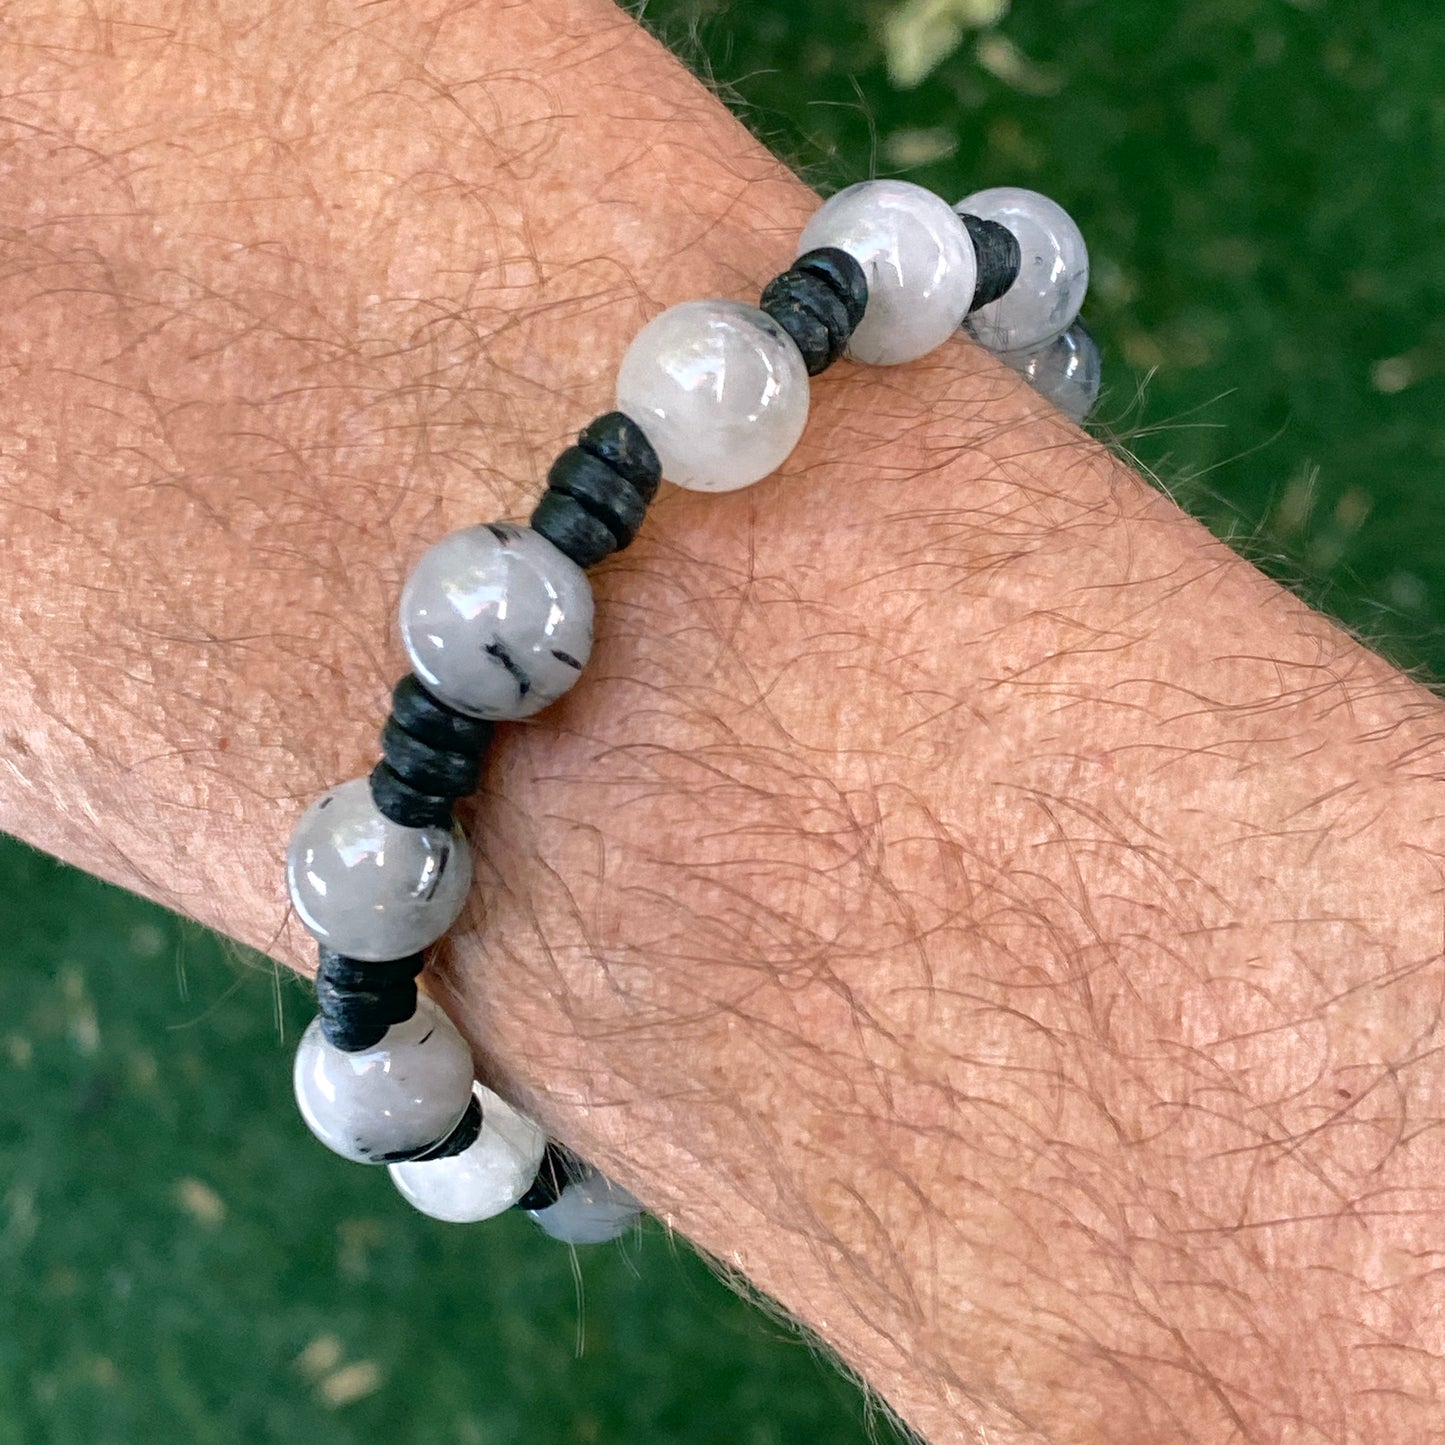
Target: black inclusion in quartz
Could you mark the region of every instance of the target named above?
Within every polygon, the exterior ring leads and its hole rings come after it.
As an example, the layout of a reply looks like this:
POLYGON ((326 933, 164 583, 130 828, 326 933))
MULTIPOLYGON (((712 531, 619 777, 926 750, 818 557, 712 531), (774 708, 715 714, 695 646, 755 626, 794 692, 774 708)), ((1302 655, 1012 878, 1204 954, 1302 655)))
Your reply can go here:
POLYGON ((375 961, 356 960, 321 946, 315 983, 323 1037, 342 1052, 358 1052, 375 1046, 391 1026, 413 1017, 417 1003, 416 977, 425 965, 421 952, 397 960, 375 961))
POLYGON ((773 278, 763 290, 759 305, 790 337, 803 357, 809 375, 818 375, 840 358, 866 307, 867 289, 861 266, 847 253, 837 248, 821 248, 803 255, 788 270, 773 278))
POLYGON ((970 307, 970 313, 998 299, 1006 293, 1018 278, 1021 265, 1021 247, 1014 233, 1000 223, 968 214, 961 214, 960 218, 967 229, 974 246, 977 263, 977 277, 975 291, 970 307))

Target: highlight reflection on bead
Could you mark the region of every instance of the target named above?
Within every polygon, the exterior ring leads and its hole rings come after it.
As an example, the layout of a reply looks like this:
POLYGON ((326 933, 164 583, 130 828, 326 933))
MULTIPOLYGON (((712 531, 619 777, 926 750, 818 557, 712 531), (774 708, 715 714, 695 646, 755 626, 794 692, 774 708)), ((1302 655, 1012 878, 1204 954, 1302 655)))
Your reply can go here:
POLYGON ((349 957, 374 961, 400 958, 424 948, 445 933, 464 907, 472 875, 470 848, 459 828, 407 828, 392 822, 376 809, 367 779, 354 779, 336 786, 316 801, 299 819, 287 849, 286 870, 290 898, 303 925, 324 945, 349 957))
POLYGON ((413 1018, 392 1026, 374 1047, 356 1052, 343 1052, 326 1041, 317 1018, 308 1025, 298 1045, 293 1072, 293 1083, 299 1111, 314 1135, 336 1153, 358 1162, 382 1162, 438 1143, 457 1125, 469 1102, 474 1070, 470 1051, 450 1020, 431 1000, 421 996, 413 1018))

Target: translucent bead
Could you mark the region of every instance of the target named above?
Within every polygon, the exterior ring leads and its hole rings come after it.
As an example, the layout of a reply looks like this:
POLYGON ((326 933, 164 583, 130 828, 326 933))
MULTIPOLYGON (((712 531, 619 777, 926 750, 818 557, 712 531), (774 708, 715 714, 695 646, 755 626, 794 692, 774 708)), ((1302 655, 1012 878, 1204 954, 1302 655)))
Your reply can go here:
POLYGON ((756 307, 728 300, 701 300, 673 306, 650 321, 633 340, 622 360, 617 383, 617 408, 637 421, 658 454, 663 476, 680 487, 705 492, 730 492, 754 483, 775 470, 793 450, 803 432, 808 415, 809 385, 805 363, 796 345, 773 319, 756 307))
POLYGON ((1021 188, 999 187, 977 192, 958 202, 955 210, 1005 225, 1020 243, 1021 263, 1018 277, 1003 297, 981 308, 969 318, 969 329, 982 344, 996 353, 1038 349, 1064 332, 1077 317, 1085 298, 1090 273, 1086 242, 1074 221, 1057 203, 1038 193, 1021 188))
POLYGON ((459 828, 407 828, 389 821, 375 808, 367 779, 354 779, 332 789, 316 801, 299 820, 288 846, 285 869, 291 900, 304 926, 327 947, 353 958, 375 961, 406 957, 438 939, 456 919, 465 903, 472 875, 471 852, 459 828))
POLYGON ((568 1183, 555 1203, 544 1209, 532 1212, 532 1217, 549 1236, 562 1242, 576 1245, 608 1242, 626 1232, 642 1212, 642 1205, 636 1198, 592 1168, 582 1180, 568 1183))
POLYGON ((1064 334, 1042 348, 1031 352, 1003 353, 999 358, 1027 379, 1033 388, 1077 423, 1082 423, 1092 410, 1099 394, 1102 378, 1102 357, 1097 343, 1081 322, 1076 322, 1064 334))
POLYGON ((522 1198, 536 1178, 546 1144, 544 1131, 479 1082, 473 1087, 482 1109, 482 1129, 476 1140, 462 1153, 442 1159, 392 1164, 389 1171, 400 1193, 420 1212, 450 1223, 478 1222, 504 1212, 522 1198))
POLYGON ((493 719, 515 719, 533 715, 572 687, 591 653, 594 601, 586 573, 545 538, 528 527, 508 522, 467 527, 442 538, 422 555, 404 585, 400 608, 400 634, 416 674, 439 699, 472 716, 493 719))
POLYGON ((939 196, 913 183, 879 179, 852 185, 830 197, 802 231, 797 252, 830 245, 850 253, 862 266, 870 289, 867 311, 848 343, 848 355, 868 364, 896 364, 922 357, 950 338, 967 314, 975 289, 977 267, 973 243, 958 216, 939 196))
POLYGON ((298 1045, 293 1077, 296 1099, 304 1121, 320 1141, 335 1152, 354 1161, 380 1163, 432 1145, 445 1138, 460 1120, 470 1101, 474 1070, 469 1048, 445 1014, 430 1000, 421 996, 413 1018, 392 1027, 374 1047, 355 1053, 344 1053, 326 1041, 317 1018, 306 1029, 298 1045))

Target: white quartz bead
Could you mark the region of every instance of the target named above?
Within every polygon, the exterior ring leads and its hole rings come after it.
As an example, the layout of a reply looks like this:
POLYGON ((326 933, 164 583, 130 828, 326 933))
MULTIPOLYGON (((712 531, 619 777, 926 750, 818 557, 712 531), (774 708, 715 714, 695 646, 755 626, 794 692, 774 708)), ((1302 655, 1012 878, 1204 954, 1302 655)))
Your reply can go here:
POLYGON ((286 856, 286 876, 291 899, 304 926, 324 945, 347 956, 372 961, 402 958, 427 946, 445 933, 464 907, 472 875, 471 853, 460 828, 408 828, 392 822, 376 809, 367 779, 353 779, 328 791, 303 814, 291 837, 286 856))
POLYGON ((848 342, 848 355, 868 364, 897 364, 921 357, 945 342, 960 326, 971 304, 978 276, 974 245, 958 215, 939 196, 915 184, 892 179, 857 183, 835 194, 815 213, 802 232, 797 253, 821 247, 839 247, 859 261, 868 282, 869 300, 864 316, 848 342))
POLYGON ((1076 322, 1064 334, 1040 349, 1029 352, 1003 353, 999 358, 1027 379, 1034 389, 1077 423, 1082 423, 1092 410, 1097 400, 1102 381, 1102 359, 1097 343, 1082 323, 1076 322))
POLYGON ((773 319, 756 307, 729 300, 700 300, 675 305, 652 319, 636 336, 622 359, 617 382, 617 408, 636 420, 656 450, 664 477, 679 487, 706 492, 727 492, 750 485, 774 471, 792 451, 806 426, 810 382, 799 348, 773 319))
POLYGON ((325 1040, 318 1017, 306 1029, 297 1048, 293 1078, 297 1102, 305 1123, 322 1143, 343 1157, 362 1162, 382 1162, 431 1146, 447 1137, 466 1111, 471 1096, 474 1068, 468 1047, 441 1008, 422 995, 411 1019, 392 1026, 376 1045, 356 1053, 343 1052, 325 1040))
POLYGON ((999 223, 1013 233, 1020 245, 1021 263, 1018 277, 1002 296, 972 314, 968 326, 980 343, 996 353, 1038 349, 1064 332, 1079 314, 1088 287, 1089 261, 1083 234, 1065 210, 1046 196, 1022 188, 1000 187, 979 191, 957 202, 956 211, 999 223))
POLYGON ((549 1237, 574 1245, 608 1242, 626 1232, 642 1212, 642 1204, 627 1191, 594 1169, 589 1169, 589 1173, 579 1181, 568 1183, 556 1201, 545 1209, 530 1212, 532 1217, 549 1237))
POLYGON ((482 1110, 482 1128, 476 1140, 461 1153, 441 1159, 391 1164, 389 1172, 400 1193, 420 1212, 450 1223, 470 1223, 490 1218, 512 1207, 532 1186, 545 1151, 546 1137, 542 1129, 480 1083, 473 1086, 482 1110))
POLYGON ((462 712, 487 719, 515 719, 533 715, 572 687, 591 653, 594 601, 585 572, 538 532, 510 522, 467 527, 443 538, 424 553, 405 582, 400 605, 400 635, 416 674, 435 696, 462 712))

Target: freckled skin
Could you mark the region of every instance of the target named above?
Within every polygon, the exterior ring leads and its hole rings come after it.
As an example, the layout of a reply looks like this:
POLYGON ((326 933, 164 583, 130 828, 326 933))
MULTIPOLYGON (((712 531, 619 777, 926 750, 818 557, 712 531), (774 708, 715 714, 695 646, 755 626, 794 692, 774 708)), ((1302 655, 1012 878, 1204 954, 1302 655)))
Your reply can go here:
MULTIPOLYGON (((835 367, 814 386, 807 433, 781 475, 730 498, 663 491, 627 553, 596 570, 597 642, 578 686, 533 721, 500 729, 470 825, 479 880, 428 981, 522 1105, 685 1232, 803 1317, 936 1445, 1396 1445, 1445 1435, 1441 1214, 1441 704, 1268 582, 1040 403, 1010 371, 958 339, 914 367, 835 367)), ((617 362, 641 323, 670 303, 711 294, 748 299, 789 261, 814 199, 630 20, 596 0, 390 6, 181 7, 164 33, 33 2, 7 9, 0 74, 23 77, 6 103, 7 264, 0 280, 0 356, 25 358, 0 387, 3 713, 0 826, 304 968, 312 953, 280 883, 284 843, 307 800, 368 768, 401 656, 394 616, 407 568, 451 528, 527 515, 551 457, 610 402, 617 362)))

